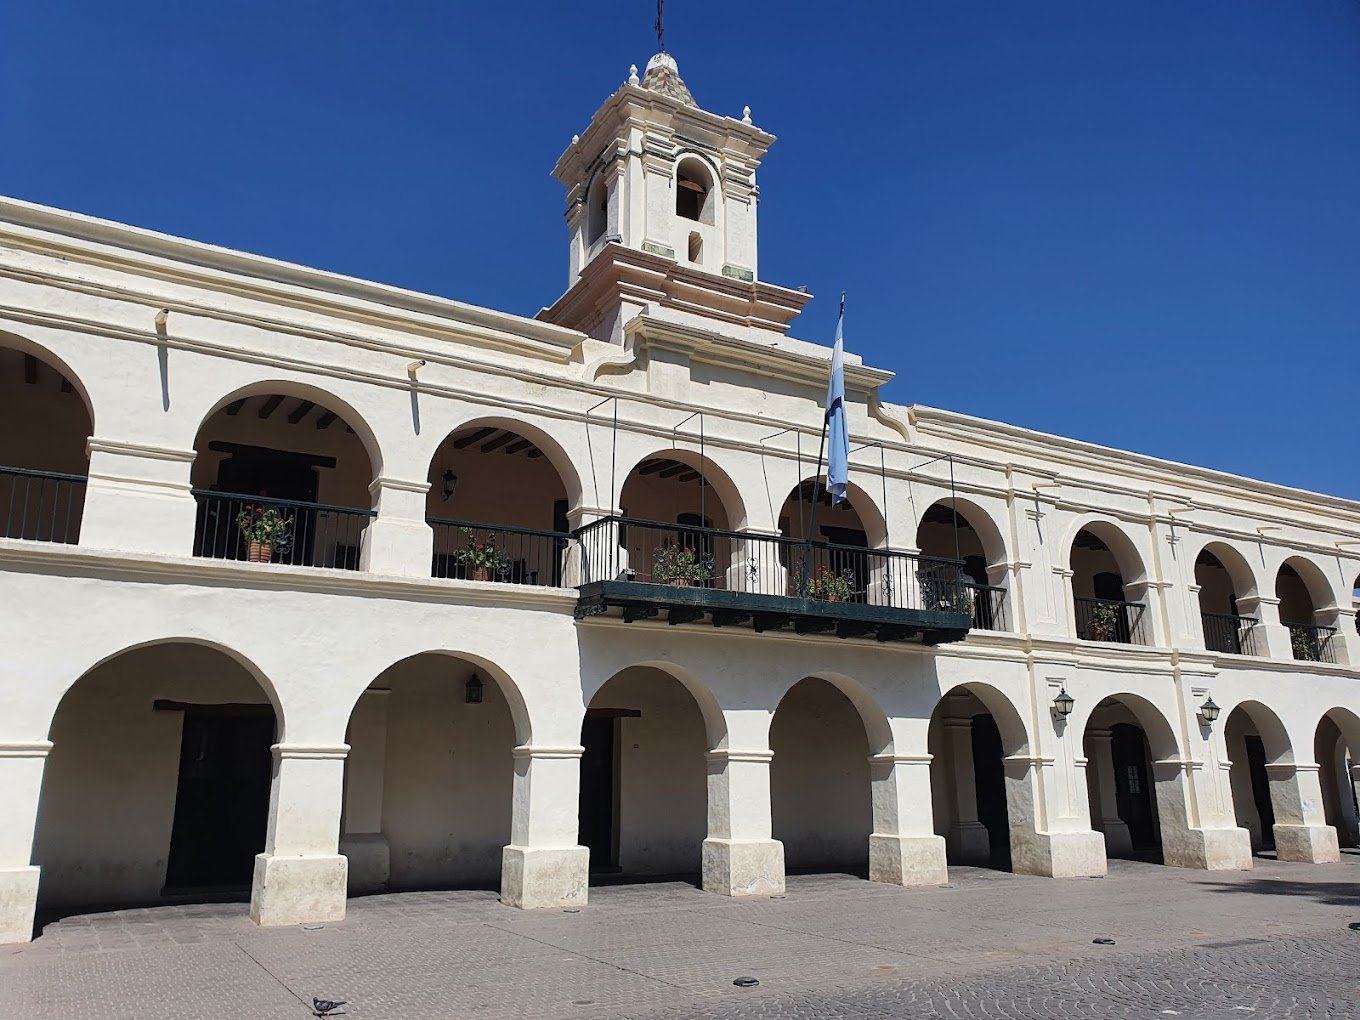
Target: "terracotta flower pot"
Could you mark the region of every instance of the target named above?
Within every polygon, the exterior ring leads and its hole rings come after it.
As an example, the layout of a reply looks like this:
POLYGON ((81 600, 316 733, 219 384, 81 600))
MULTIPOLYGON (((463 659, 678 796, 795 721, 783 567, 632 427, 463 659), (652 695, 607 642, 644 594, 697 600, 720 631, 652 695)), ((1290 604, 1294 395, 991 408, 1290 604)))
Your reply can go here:
POLYGON ((247 561, 254 563, 265 563, 271 560, 274 547, 272 543, 250 540, 247 546, 247 561))
POLYGON ((472 578, 474 581, 485 582, 489 580, 489 570, 485 567, 475 567, 473 571, 472 578))
POLYGON ((688 578, 672 578, 669 585, 676 587, 691 587, 693 582, 688 578))

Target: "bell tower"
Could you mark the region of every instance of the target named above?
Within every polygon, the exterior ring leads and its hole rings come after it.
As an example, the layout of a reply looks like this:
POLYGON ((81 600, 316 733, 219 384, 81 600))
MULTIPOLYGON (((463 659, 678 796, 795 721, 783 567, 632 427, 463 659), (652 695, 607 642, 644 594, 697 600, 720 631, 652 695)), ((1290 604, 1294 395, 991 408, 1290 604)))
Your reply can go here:
POLYGON ((775 138, 752 124, 748 107, 740 120, 699 109, 672 56, 663 51, 652 57, 640 78, 633 66, 626 82, 600 107, 583 135, 575 137, 552 171, 566 189, 569 260, 568 292, 538 317, 587 332, 599 339, 624 345, 627 322, 641 313, 713 328, 715 319, 737 329, 782 332, 811 296, 758 282, 756 171, 775 138))

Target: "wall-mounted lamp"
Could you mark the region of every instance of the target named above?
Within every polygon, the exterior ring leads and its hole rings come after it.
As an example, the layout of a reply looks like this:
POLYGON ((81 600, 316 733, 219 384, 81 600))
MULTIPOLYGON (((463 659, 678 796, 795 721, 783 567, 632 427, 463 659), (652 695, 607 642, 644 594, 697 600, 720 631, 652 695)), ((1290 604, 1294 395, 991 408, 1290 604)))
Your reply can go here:
POLYGON ((1218 719, 1221 712, 1221 708, 1213 700, 1210 695, 1201 706, 1199 711, 1199 715, 1206 725, 1211 725, 1218 719))
POLYGON ((474 671, 467 682, 465 688, 465 703, 470 704, 482 704, 484 695, 484 684, 474 671))
POLYGON ((1056 718, 1065 719, 1072 714, 1074 706, 1074 699, 1066 692, 1065 685, 1054 699, 1053 704, 1053 711, 1056 718))
POLYGON ((441 487, 442 497, 444 501, 448 501, 452 496, 456 489, 458 481, 458 477, 450 468, 446 468, 441 475, 441 487))

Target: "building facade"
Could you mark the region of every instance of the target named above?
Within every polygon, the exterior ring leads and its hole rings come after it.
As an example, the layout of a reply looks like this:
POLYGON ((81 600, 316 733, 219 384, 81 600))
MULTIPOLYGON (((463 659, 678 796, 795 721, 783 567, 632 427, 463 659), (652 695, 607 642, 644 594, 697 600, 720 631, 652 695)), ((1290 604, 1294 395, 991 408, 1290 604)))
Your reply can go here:
POLYGON ((951 863, 982 863, 1057 879, 1104 874, 1109 855, 1204 869, 1247 869, 1261 847, 1296 862, 1332 861, 1358 838, 1350 749, 1360 747, 1360 646, 1353 593, 1360 581, 1360 504, 879 398, 889 374, 846 357, 852 455, 849 502, 832 506, 815 477, 829 350, 787 333, 809 295, 762 281, 757 261, 757 170, 774 139, 750 121, 702 111, 664 53, 612 94, 553 170, 567 191, 569 289, 532 320, 15 201, 0 201, 0 942, 30 939, 36 911, 192 900, 250 890, 251 916, 263 925, 339 919, 348 894, 486 884, 517 908, 582 905, 593 875, 701 874, 704 889, 724 895, 777 894, 787 869, 852 868, 892 884, 942 884, 951 863))

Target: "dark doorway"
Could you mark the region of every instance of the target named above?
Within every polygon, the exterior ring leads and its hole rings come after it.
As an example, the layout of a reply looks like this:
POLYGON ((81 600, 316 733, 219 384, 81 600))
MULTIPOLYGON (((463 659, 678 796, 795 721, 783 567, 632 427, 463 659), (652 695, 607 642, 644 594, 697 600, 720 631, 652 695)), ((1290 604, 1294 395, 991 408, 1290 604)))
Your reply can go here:
POLYGON ((589 849, 591 871, 617 871, 616 826, 616 792, 615 773, 617 718, 587 716, 583 723, 579 807, 579 842, 589 849))
POLYGON ((1127 724, 1117 724, 1112 727, 1111 749, 1116 782, 1117 813, 1128 827, 1134 858, 1161 862, 1161 852, 1157 818, 1152 797, 1152 778, 1144 733, 1139 727, 1127 724))
POLYGON ((1271 799, 1265 753, 1262 738, 1256 735, 1246 735, 1245 742, 1252 793, 1260 825, 1262 849, 1275 849, 1273 829, 1275 821, 1271 799))
POLYGON ((971 738, 978 818, 988 832, 990 852, 990 866, 1002 870, 1011 870, 1011 851, 1003 758, 1004 754, 1001 736, 993 715, 980 714, 972 718, 971 738))
MULTIPOLYGON (((336 458, 259 447, 214 440, 207 445, 211 451, 229 454, 219 465, 214 491, 239 496, 266 497, 293 519, 292 537, 303 553, 300 563, 313 565, 316 510, 306 507, 290 507, 289 502, 316 504, 320 482, 316 469, 336 467, 336 458)), ((200 554, 220 558, 237 558, 245 554, 234 521, 240 507, 236 501, 211 500, 201 503, 196 522, 195 548, 200 554)), ((357 550, 336 552, 338 562, 357 561, 357 550)))
POLYGON ((255 856, 264 849, 270 794, 274 716, 269 707, 243 706, 189 706, 184 709, 183 733, 175 808, 165 886, 169 888, 248 888, 252 880, 255 856))

